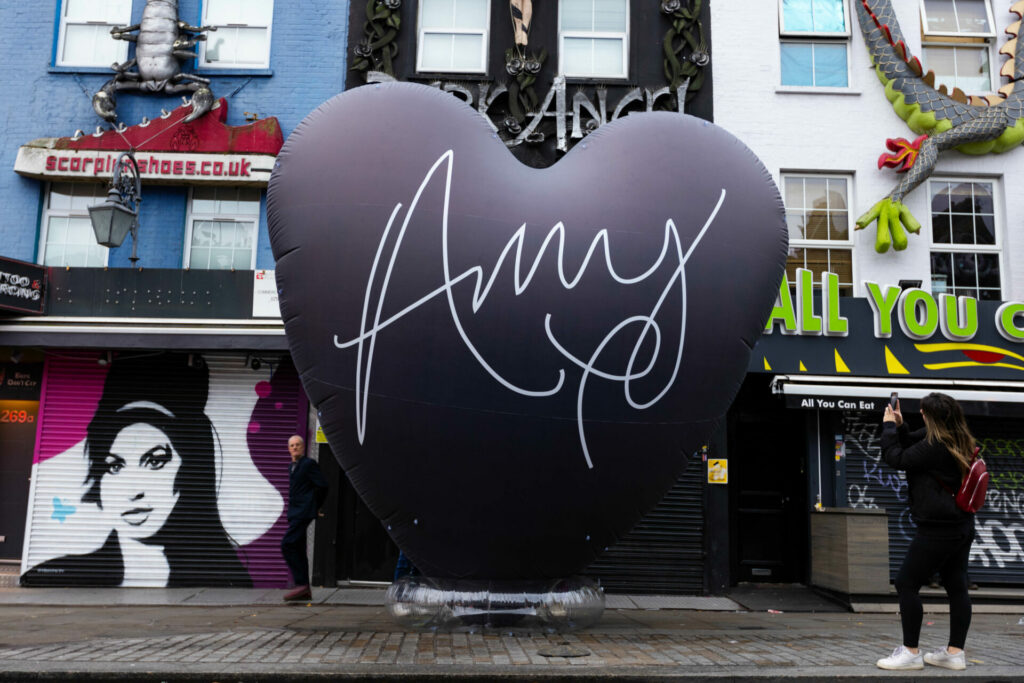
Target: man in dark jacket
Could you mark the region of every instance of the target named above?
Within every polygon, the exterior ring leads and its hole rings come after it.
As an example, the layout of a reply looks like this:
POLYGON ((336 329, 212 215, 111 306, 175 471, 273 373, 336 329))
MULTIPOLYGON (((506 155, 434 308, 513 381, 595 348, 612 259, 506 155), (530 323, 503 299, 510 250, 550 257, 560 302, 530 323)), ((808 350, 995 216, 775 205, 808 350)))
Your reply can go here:
POLYGON ((306 550, 306 532, 309 525, 315 518, 327 495, 328 487, 316 462, 305 456, 304 440, 301 436, 295 435, 288 440, 288 449, 292 460, 289 479, 289 496, 287 512, 288 529, 281 543, 282 553, 296 587, 284 595, 284 601, 297 601, 308 600, 312 597, 309 581, 309 569, 306 550))

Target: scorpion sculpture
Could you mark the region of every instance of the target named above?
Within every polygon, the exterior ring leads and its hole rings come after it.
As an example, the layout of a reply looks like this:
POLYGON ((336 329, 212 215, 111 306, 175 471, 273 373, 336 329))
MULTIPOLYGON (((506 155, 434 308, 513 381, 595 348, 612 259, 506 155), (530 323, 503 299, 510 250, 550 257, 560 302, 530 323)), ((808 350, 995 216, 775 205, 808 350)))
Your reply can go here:
POLYGON ((93 109, 101 118, 112 122, 117 119, 115 91, 128 90, 170 94, 188 91, 192 93, 192 111, 184 118, 187 123, 210 111, 214 101, 209 79, 181 72, 179 62, 198 57, 191 49, 206 38, 204 31, 216 30, 215 27, 196 27, 179 20, 177 16, 177 0, 147 0, 138 25, 111 28, 111 34, 115 39, 136 42, 136 57, 121 64, 114 63, 115 76, 101 87, 92 98, 93 109))
MULTIPOLYGON (((919 60, 908 52, 889 0, 854 0, 861 29, 877 74, 895 111, 919 137, 912 142, 903 139, 887 140, 886 145, 892 154, 883 153, 878 161, 879 168, 886 166, 907 174, 891 192, 856 221, 857 230, 877 221, 876 252, 883 253, 893 246, 897 251, 907 248, 907 236, 903 229, 917 234, 921 226, 903 203, 903 198, 932 174, 939 153, 954 148, 966 154, 1000 153, 1019 146, 1024 139, 1024 86, 1015 87, 1024 74, 1024 39, 1018 39, 1022 21, 1016 22, 1005 31, 1013 37, 999 51, 1011 57, 999 72, 1011 81, 994 94, 983 97, 967 96, 958 89, 948 92, 945 86, 935 87, 935 73, 924 71, 919 60)), ((1011 5, 1010 12, 1020 17, 1024 16, 1024 0, 1011 5)))

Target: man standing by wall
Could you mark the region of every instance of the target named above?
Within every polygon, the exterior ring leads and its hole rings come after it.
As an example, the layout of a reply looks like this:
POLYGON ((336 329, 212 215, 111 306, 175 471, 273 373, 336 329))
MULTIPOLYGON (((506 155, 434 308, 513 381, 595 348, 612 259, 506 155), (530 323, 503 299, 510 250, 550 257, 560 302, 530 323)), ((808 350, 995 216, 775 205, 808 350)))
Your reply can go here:
POLYGON ((281 543, 283 557, 292 575, 296 587, 284 595, 284 601, 299 601, 311 599, 312 595, 309 583, 309 569, 306 550, 306 531, 327 496, 328 486, 316 462, 305 456, 305 441, 300 435, 293 435, 288 442, 288 448, 292 461, 289 480, 289 496, 287 512, 288 529, 281 543))

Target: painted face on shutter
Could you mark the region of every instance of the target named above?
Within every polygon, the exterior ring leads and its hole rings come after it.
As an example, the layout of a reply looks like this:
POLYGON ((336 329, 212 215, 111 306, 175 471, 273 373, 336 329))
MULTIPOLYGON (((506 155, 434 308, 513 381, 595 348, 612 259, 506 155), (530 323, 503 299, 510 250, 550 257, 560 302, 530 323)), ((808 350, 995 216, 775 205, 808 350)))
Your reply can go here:
POLYGON ((112 515, 114 524, 121 536, 138 540, 148 538, 160 530, 170 515, 178 499, 174 486, 182 460, 163 431, 149 424, 136 423, 121 430, 112 444, 107 459, 107 470, 101 481, 100 492, 103 510, 112 515))

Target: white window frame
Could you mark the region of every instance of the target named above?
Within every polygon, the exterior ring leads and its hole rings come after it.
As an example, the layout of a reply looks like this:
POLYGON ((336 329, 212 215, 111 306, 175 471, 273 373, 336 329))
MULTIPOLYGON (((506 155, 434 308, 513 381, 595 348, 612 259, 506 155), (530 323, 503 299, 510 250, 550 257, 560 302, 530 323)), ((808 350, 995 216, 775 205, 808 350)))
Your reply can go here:
MULTIPOLYGON (((929 49, 934 48, 972 49, 985 50, 988 54, 989 78, 985 92, 993 92, 997 89, 993 79, 998 76, 998 69, 994 69, 996 62, 993 58, 991 42, 962 43, 931 41, 925 41, 922 45, 922 62, 926 71, 928 67, 927 53, 929 49)), ((963 88, 955 82, 944 81, 942 77, 936 75, 936 83, 945 85, 951 88, 958 87, 965 92, 974 88, 963 88)), ((952 77, 956 79, 956 73, 952 77)))
POLYGON ((778 12, 779 34, 781 36, 799 38, 849 38, 851 35, 849 0, 840 0, 843 7, 844 21, 845 31, 840 32, 836 31, 808 31, 786 30, 784 23, 783 0, 778 0, 778 12))
MULTIPOLYGON (((52 217, 84 218, 88 221, 89 217, 88 210, 54 210, 50 208, 50 201, 51 193, 54 183, 47 183, 44 189, 43 204, 39 232, 39 239, 37 251, 37 261, 41 266, 45 264, 47 240, 51 216, 52 217)), ((94 189, 98 190, 96 204, 102 203, 107 187, 96 183, 94 189)), ((104 256, 102 266, 95 267, 106 267, 109 263, 110 248, 102 247, 97 243, 97 247, 103 249, 104 256)), ((49 264, 55 267, 65 267, 67 264, 49 264)), ((74 267, 93 267, 91 266, 70 266, 74 267)), ((73 184, 71 183, 57 183, 61 184, 73 184)), ((83 186, 92 184, 81 184, 83 186)))
MULTIPOLYGON (((66 16, 68 5, 68 0, 59 0, 58 7, 58 22, 59 26, 54 56, 54 66, 63 67, 86 67, 90 68, 103 67, 110 67, 111 63, 89 63, 70 60, 65 57, 65 49, 66 29, 68 22, 66 16)), ((132 3, 128 3, 128 14, 123 22, 111 23, 103 21, 69 22, 73 25, 87 25, 104 26, 108 35, 110 29, 116 26, 131 26, 131 19, 132 3)), ((127 60, 128 50, 128 41, 115 40, 119 51, 114 61, 121 64, 127 60)))
POLYGON ((421 1, 417 10, 417 39, 416 72, 421 73, 452 73, 485 74, 487 70, 487 58, 489 46, 489 31, 491 20, 491 2, 485 2, 486 9, 485 24, 482 30, 423 25, 423 4, 421 1), (479 69, 457 69, 453 68, 439 69, 429 68, 423 65, 423 38, 426 34, 449 35, 477 35, 482 36, 479 69))
MULTIPOLYGON (((183 268, 187 269, 191 267, 191 252, 193 231, 195 222, 200 221, 231 222, 236 223, 253 223, 253 230, 252 253, 248 270, 255 270, 257 258, 259 234, 262 210, 263 194, 260 190, 259 208, 256 213, 243 218, 236 214, 199 213, 193 210, 195 187, 189 189, 186 216, 186 226, 183 251, 183 268)), ((227 187, 214 186, 218 189, 230 189, 227 187)), ((245 188, 233 187, 233 189, 251 189, 245 188)), ((213 270, 229 270, 227 269, 209 269, 213 270)))
MULTIPOLYGON (((216 39, 217 32, 209 32, 207 41, 199 41, 197 68, 201 70, 252 70, 269 69, 273 27, 273 19, 275 8, 275 0, 271 0, 271 21, 267 24, 233 23, 223 26, 227 28, 266 28, 266 48, 264 61, 258 64, 254 63, 248 63, 244 64, 234 63, 229 64, 216 62, 210 63, 206 61, 207 42, 211 39, 216 39)), ((202 7, 201 14, 201 26, 211 25, 207 20, 208 11, 212 0, 201 0, 202 7)))
MULTIPOLYGON (((849 0, 840 0, 842 5, 845 31, 809 31, 787 30, 785 26, 785 20, 783 8, 783 0, 777 0, 778 15, 779 43, 778 63, 780 68, 779 73, 779 87, 788 89, 811 90, 832 90, 847 91, 851 86, 851 18, 849 4, 849 0), (783 44, 795 44, 810 45, 813 51, 814 45, 844 45, 846 52, 846 86, 827 86, 814 84, 808 85, 783 84, 782 63, 783 44)), ((812 64, 812 80, 816 80, 816 75, 812 64)))
POLYGON ((558 48, 559 56, 558 73, 568 78, 609 79, 622 80, 628 79, 629 69, 629 52, 631 17, 630 2, 625 2, 626 10, 625 24, 627 29, 623 32, 571 31, 562 31, 561 26, 562 2, 559 0, 557 21, 558 31, 558 48), (603 39, 622 39, 622 58, 623 72, 616 74, 572 73, 565 71, 564 60, 564 42, 565 38, 603 39))
POLYGON ((929 240, 929 258, 928 262, 929 290, 931 286, 931 255, 935 252, 951 253, 996 254, 998 258, 1000 278, 999 301, 1004 300, 1007 286, 1008 271, 1003 245, 1003 234, 1005 222, 1000 210, 1002 203, 1002 187, 1001 178, 978 176, 934 176, 926 182, 929 240), (995 243, 991 245, 966 244, 956 243, 936 243, 933 221, 932 200, 933 193, 932 188, 933 183, 970 183, 975 184, 984 183, 992 186, 992 195, 995 243))
MULTIPOLYGON (((780 187, 786 213, 792 208, 785 204, 786 190, 786 183, 788 179, 804 179, 809 178, 827 180, 845 180, 847 189, 846 203, 848 240, 830 239, 825 240, 815 239, 790 239, 789 244, 790 249, 798 248, 806 249, 845 250, 850 252, 850 266, 851 282, 840 282, 840 286, 849 286, 854 295, 857 290, 857 263, 854 239, 854 220, 853 209, 855 205, 854 192, 854 173, 801 171, 782 171, 780 175, 780 187)), ((796 283, 788 283, 792 286, 796 283)))
MULTIPOLYGON (((928 29, 927 13, 925 4, 925 0, 919 0, 922 34, 926 37, 934 36, 941 37, 976 38, 983 38, 989 40, 996 38, 994 17, 992 12, 991 3, 987 0, 983 2, 990 31, 986 33, 973 33, 957 31, 948 32, 930 31, 928 29)), ((955 4, 956 0, 950 0, 953 4, 955 13, 955 4)))

